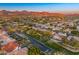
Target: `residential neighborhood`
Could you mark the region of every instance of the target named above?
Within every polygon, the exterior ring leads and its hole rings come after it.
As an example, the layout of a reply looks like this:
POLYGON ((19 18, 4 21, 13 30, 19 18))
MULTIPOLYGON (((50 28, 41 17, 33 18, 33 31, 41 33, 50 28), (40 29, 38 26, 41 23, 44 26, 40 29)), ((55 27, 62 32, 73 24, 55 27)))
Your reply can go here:
POLYGON ((78 13, 79 11, 76 11, 73 9, 77 7, 71 7, 73 6, 71 5, 76 6, 79 8, 79 6, 73 4, 69 4, 69 6, 68 6, 64 4, 57 4, 55 8, 54 4, 41 4, 37 3, 39 4, 32 4, 32 7, 31 4, 21 4, 20 6, 17 4, 13 4, 3 5, 5 4, 0 5, 0 6, 5 7, 0 9, 0 55, 79 55, 79 13, 78 13), (68 9, 63 9, 63 5, 66 8, 68 9), (72 9, 73 11, 70 10, 72 9), (61 5, 61 9, 60 7, 61 5), (6 10, 5 8, 6 6, 6 10), (16 7, 18 8, 15 8, 16 7), (68 7, 70 8, 67 8, 68 7), (12 9, 9 9, 10 8, 12 9))

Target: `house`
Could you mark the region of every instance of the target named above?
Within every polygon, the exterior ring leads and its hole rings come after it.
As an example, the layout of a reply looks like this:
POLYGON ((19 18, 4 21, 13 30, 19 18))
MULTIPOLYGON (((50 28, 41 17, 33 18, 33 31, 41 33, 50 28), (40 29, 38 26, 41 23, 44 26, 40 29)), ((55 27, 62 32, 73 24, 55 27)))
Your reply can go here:
POLYGON ((10 38, 8 34, 4 31, 0 32, 0 39, 1 45, 3 45, 7 44, 12 41, 15 41, 15 39, 10 38))
POLYGON ((9 55, 27 55, 28 54, 28 50, 25 46, 25 48, 22 48, 18 50, 18 49, 12 51, 12 52, 6 54, 9 55))
POLYGON ((15 50, 18 45, 19 44, 17 44, 15 39, 10 38, 6 31, 4 31, 0 30, 0 38, 1 48, 0 46, 1 50, 2 50, 6 52, 10 52, 14 50, 14 48, 15 50))
POLYGON ((62 39, 58 34, 54 34, 56 35, 53 35, 53 39, 62 40, 62 39))
POLYGON ((77 31, 79 31, 79 26, 77 26, 77 31))
POLYGON ((73 36, 69 36, 68 35, 67 40, 69 40, 69 41, 73 39, 73 36))
POLYGON ((78 41, 79 41, 79 37, 77 36, 73 36, 74 39, 78 41))
POLYGON ((7 52, 7 53, 11 52, 15 49, 17 48, 18 44, 15 42, 9 42, 9 43, 1 47, 1 49, 7 52))
POLYGON ((67 36, 67 34, 62 32, 57 33, 61 36, 67 36))

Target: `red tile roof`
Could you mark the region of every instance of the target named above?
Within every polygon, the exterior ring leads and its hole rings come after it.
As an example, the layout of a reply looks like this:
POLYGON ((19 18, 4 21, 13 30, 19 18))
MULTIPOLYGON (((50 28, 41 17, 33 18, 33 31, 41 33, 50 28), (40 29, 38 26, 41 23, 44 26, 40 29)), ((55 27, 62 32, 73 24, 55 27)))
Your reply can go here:
POLYGON ((15 50, 18 45, 17 43, 13 42, 9 42, 8 44, 3 46, 2 49, 3 50, 7 52, 10 52, 14 50, 14 48, 15 50))

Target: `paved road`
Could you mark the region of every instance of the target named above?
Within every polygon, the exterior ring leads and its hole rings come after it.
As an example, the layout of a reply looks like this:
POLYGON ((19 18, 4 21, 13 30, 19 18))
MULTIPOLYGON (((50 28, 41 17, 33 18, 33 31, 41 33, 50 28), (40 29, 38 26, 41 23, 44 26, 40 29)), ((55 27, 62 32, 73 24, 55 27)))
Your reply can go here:
POLYGON ((66 49, 72 52, 79 52, 79 47, 78 49, 73 47, 69 45, 66 45, 58 43, 58 41, 54 39, 52 39, 52 41, 59 45, 60 46, 61 46, 66 49))

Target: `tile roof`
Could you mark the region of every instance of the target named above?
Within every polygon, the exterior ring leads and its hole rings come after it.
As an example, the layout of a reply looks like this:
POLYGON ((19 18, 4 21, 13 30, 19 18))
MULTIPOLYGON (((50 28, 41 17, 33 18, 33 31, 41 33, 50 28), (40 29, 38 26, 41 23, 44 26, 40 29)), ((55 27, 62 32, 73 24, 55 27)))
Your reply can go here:
POLYGON ((18 45, 16 42, 9 42, 8 44, 4 45, 1 49, 7 52, 10 52, 14 50, 14 48, 15 50, 18 45))

